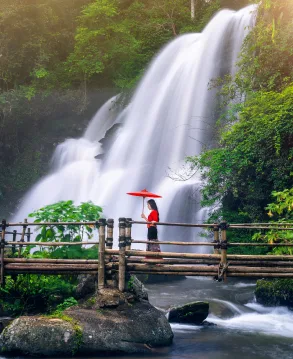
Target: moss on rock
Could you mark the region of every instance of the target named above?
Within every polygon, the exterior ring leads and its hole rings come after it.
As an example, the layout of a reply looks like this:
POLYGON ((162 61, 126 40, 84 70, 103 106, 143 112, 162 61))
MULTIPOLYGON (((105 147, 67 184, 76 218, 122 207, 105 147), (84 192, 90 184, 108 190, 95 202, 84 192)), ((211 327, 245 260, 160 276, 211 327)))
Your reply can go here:
POLYGON ((293 279, 278 279, 270 280, 262 279, 257 281, 257 283, 255 291, 255 295, 257 302, 263 305, 268 306, 284 306, 293 307, 293 279))

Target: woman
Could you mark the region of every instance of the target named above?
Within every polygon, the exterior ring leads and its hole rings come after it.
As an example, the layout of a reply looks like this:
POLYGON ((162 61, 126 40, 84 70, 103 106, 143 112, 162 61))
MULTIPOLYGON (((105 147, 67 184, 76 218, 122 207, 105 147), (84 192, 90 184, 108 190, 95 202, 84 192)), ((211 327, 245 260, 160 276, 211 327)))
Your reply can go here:
MULTIPOLYGON (((151 241, 158 241, 157 227, 155 223, 160 221, 159 220, 159 214, 158 209, 156 203, 153 199, 150 199, 147 203, 148 208, 151 212, 147 218, 144 213, 140 216, 148 222, 151 222, 151 224, 147 224, 148 230, 148 240, 151 241)), ((147 244, 147 251, 157 252, 161 252, 159 244, 154 244, 151 243, 147 244)))

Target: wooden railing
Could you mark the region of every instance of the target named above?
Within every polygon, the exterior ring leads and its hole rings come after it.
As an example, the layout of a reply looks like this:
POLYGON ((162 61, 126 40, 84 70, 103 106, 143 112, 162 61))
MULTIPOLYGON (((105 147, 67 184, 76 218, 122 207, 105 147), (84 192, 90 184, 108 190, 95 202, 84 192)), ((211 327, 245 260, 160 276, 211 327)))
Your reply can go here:
POLYGON ((102 289, 111 282, 117 282, 118 290, 125 291, 127 274, 148 274, 198 276, 211 276, 218 280, 226 279, 228 277, 244 277, 263 278, 278 277, 293 278, 293 255, 235 255, 227 254, 227 248, 232 247, 248 246, 253 247, 259 246, 272 247, 292 247, 293 243, 228 243, 227 238, 227 229, 293 230, 290 223, 275 224, 267 223, 243 224, 229 224, 225 222, 210 224, 157 223, 158 226, 171 226, 209 229, 213 231, 213 241, 205 242, 158 241, 134 240, 131 234, 133 225, 146 225, 146 222, 134 221, 129 218, 119 218, 119 249, 113 249, 113 231, 114 223, 113 219, 84 222, 52 222, 30 223, 26 220, 22 223, 8 223, 3 219, 2 224, 0 247, 0 283, 3 287, 5 280, 5 275, 16 274, 98 274, 98 289, 102 289), (51 226, 68 225, 92 225, 98 229, 98 240, 94 241, 72 242, 45 242, 31 241, 31 232, 30 227, 43 225, 51 226), (68 259, 50 259, 22 258, 22 248, 29 245, 36 245, 41 247, 78 246, 98 245, 96 260, 68 259), (152 243, 158 243, 163 245, 184 246, 211 246, 215 249, 213 254, 184 253, 170 252, 151 252, 131 249, 132 245, 137 243, 143 244, 152 243), (5 258, 5 252, 7 248, 12 248, 13 258, 5 258), (20 234, 15 229, 11 232, 6 230, 12 227, 22 227, 20 234), (18 258, 15 258, 17 246, 18 248, 18 258), (12 241, 7 239, 12 234, 12 241), (19 235, 21 240, 16 240, 19 235))

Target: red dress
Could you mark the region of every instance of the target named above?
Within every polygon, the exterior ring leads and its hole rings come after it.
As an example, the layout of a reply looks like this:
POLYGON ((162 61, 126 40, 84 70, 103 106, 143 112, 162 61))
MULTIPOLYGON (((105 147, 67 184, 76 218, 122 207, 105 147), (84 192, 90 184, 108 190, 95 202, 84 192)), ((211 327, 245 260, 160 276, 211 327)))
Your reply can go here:
MULTIPOLYGON (((148 230, 148 240, 154 242, 158 241, 157 228, 156 224, 147 224, 148 230)), ((151 221, 159 222, 159 214, 157 210, 152 210, 149 215, 148 218, 148 222, 153 222, 151 221)), ((147 251, 158 252, 160 252, 160 245, 155 243, 148 243, 147 246, 147 251)))
MULTIPOLYGON (((158 211, 154 210, 152 210, 149 215, 148 218, 148 222, 153 222, 151 221, 159 222, 159 218, 158 211)), ((151 225, 152 224, 147 224, 148 229, 151 225)))

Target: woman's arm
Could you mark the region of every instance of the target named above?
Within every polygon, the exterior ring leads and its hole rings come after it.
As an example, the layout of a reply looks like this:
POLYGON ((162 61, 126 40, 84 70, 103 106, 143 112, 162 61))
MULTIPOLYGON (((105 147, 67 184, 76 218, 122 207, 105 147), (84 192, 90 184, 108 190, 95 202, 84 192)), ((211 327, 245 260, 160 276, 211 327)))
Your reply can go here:
POLYGON ((148 220, 144 213, 142 213, 141 216, 141 218, 145 219, 147 222, 148 220))

